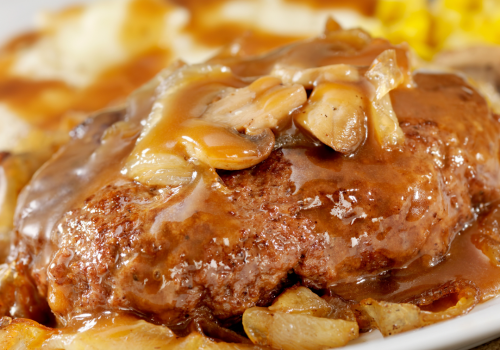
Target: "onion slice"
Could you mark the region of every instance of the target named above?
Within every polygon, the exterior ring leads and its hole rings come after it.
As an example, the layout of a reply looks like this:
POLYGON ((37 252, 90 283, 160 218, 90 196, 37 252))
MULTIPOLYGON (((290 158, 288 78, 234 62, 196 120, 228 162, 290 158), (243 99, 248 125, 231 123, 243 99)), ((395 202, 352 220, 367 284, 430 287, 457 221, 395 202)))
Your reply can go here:
POLYGON ((304 314, 296 314, 280 312, 273 312, 265 308, 254 307, 246 310, 243 316, 243 324, 245 331, 253 343, 258 345, 269 346, 279 349, 288 350, 297 350, 301 349, 310 350, 316 350, 332 348, 343 346, 359 336, 359 330, 356 322, 338 319, 336 320, 311 316, 304 314))
POLYGON ((457 304, 441 312, 434 312, 424 311, 414 304, 402 303, 393 303, 381 301, 376 301, 370 298, 363 300, 360 304, 360 308, 370 316, 375 326, 385 336, 389 336, 429 325, 459 316, 468 313, 477 303, 477 291, 471 287, 465 287, 459 292, 457 304))
POLYGON ((397 64, 396 53, 394 49, 389 49, 381 53, 374 61, 367 72, 365 73, 365 77, 369 80, 375 90, 375 96, 372 100, 371 109, 371 120, 375 133, 375 137, 383 149, 392 150, 400 148, 404 142, 404 134, 399 125, 399 122, 393 109, 390 97, 389 92, 399 86, 404 80, 404 76, 397 64))

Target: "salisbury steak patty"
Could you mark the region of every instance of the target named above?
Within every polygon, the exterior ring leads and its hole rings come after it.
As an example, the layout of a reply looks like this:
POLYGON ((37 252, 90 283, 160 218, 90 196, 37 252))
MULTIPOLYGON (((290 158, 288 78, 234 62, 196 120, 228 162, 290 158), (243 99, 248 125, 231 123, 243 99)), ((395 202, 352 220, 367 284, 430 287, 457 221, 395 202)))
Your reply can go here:
MULTIPOLYGON (((240 171, 219 171, 223 186, 215 185, 202 175, 186 186, 161 188, 157 186, 146 186, 125 178, 113 170, 131 147, 126 145, 109 158, 107 182, 90 185, 79 184, 80 193, 58 223, 51 226, 50 241, 30 234, 29 218, 35 210, 29 191, 37 193, 37 183, 64 161, 76 177, 79 173, 75 153, 87 143, 99 147, 99 127, 88 127, 86 136, 77 136, 72 143, 39 173, 24 195, 25 210, 18 222, 18 255, 32 261, 32 274, 42 295, 46 295, 53 311, 63 320, 70 315, 102 309, 134 311, 167 324, 182 321, 200 306, 207 306, 219 320, 241 315, 246 308, 269 303, 292 276, 307 286, 318 289, 403 267, 416 260, 424 264, 433 264, 442 259, 455 235, 472 219, 474 206, 496 198, 499 181, 498 122, 491 115, 484 99, 460 78, 453 75, 415 75, 416 89, 397 89, 392 94, 393 105, 405 135, 405 145, 401 151, 382 151, 370 133, 366 142, 354 155, 344 156, 327 147, 314 144, 285 147, 274 151, 268 159, 254 167, 240 171)), ((96 162, 95 154, 87 161, 96 162)))

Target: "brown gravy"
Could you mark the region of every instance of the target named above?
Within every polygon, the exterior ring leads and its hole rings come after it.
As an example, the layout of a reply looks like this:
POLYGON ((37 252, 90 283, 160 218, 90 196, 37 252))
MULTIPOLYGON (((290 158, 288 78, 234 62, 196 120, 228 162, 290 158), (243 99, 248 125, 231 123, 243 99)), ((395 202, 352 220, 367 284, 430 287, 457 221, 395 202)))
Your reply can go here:
MULTIPOLYGON (((153 0, 135 0, 130 3, 126 23, 122 30, 122 35, 121 39, 131 56, 129 60, 113 67, 101 73, 94 82, 87 87, 82 89, 70 86, 61 81, 47 80, 35 80, 13 76, 9 72, 9 68, 15 58, 15 51, 24 46, 32 44, 41 39, 43 33, 31 33, 22 35, 8 43, 0 53, 0 102, 6 103, 14 112, 34 126, 47 130, 60 128, 68 116, 77 113, 87 114, 106 107, 123 103, 126 97, 133 91, 153 77, 167 65, 172 58, 168 50, 157 45, 145 45, 144 43, 156 42, 162 25, 163 15, 168 8, 153 0), (151 28, 151 22, 156 30, 145 32, 143 20, 144 16, 148 16, 149 23, 147 28, 151 28), (138 12, 142 16, 135 16, 138 12), (145 52, 144 47, 148 48, 145 52)), ((77 8, 58 14, 59 17, 73 16, 81 9, 77 8)))
MULTIPOLYGON (((432 222, 435 203, 434 188, 426 185, 425 176, 440 176, 432 171, 433 163, 421 163, 411 156, 411 146, 400 152, 386 152, 375 146, 371 133, 361 152, 351 157, 345 157, 326 148, 309 144, 303 147, 290 147, 283 150, 284 156, 291 164, 291 180, 295 188, 295 195, 312 199, 324 188, 343 189, 353 202, 366 203, 360 211, 340 222, 331 218, 331 206, 313 207, 303 215, 313 222, 317 219, 318 224, 313 228, 316 241, 324 245, 324 231, 332 232, 331 237, 338 239, 328 252, 331 257, 329 262, 340 263, 335 254, 355 259, 362 244, 384 249, 404 252, 398 244, 387 247, 386 237, 401 237, 405 244, 421 244, 412 237, 420 231, 411 222, 432 222), (390 193, 392 189, 397 189, 394 194, 382 196, 386 201, 371 211, 366 204, 370 199, 369 189, 390 193), (362 228, 369 229, 372 236, 365 242, 359 243, 362 228), (408 231, 390 227, 402 221, 410 222, 408 231), (408 183, 416 184, 416 188, 408 188, 408 196, 400 200, 397 195, 404 192, 408 183), (411 202, 417 192, 424 198, 411 202), (366 219, 377 219, 381 213, 383 217, 373 224, 366 219), (374 181, 373 185, 362 183, 366 178, 374 181)), ((231 203, 228 196, 205 183, 207 177, 203 176, 191 184, 176 198, 160 211, 154 206, 170 199, 158 196, 150 211, 158 220, 180 226, 182 232, 191 232, 190 226, 202 216, 204 225, 218 230, 203 229, 205 234, 195 237, 173 234, 169 239, 169 246, 159 251, 147 240, 143 248, 148 250, 132 257, 138 267, 120 275, 131 311, 144 309, 153 315, 174 297, 175 305, 187 305, 193 297, 189 275, 203 251, 214 251, 214 262, 227 266, 233 263, 224 252, 224 247, 215 243, 225 238, 232 242, 237 241, 243 228, 240 223, 231 218, 231 203), (188 275, 181 286, 186 291, 177 298, 165 287, 160 277, 167 261, 169 269, 183 267, 188 275), (157 269, 160 273, 156 278, 152 271, 157 269)), ((54 251, 58 250, 61 261, 58 269, 50 269, 51 279, 61 286, 47 292, 53 295, 51 307, 54 312, 68 315, 72 302, 80 296, 63 282, 68 274, 65 259, 71 259, 71 253, 62 253, 60 247, 44 247, 61 216, 77 203, 109 183, 128 181, 116 173, 136 139, 130 135, 111 134, 101 149, 94 141, 108 124, 107 119, 102 119, 103 125, 99 126, 99 121, 94 121, 95 135, 90 134, 67 150, 70 154, 61 153, 51 166, 63 174, 72 173, 62 179, 50 173, 41 173, 35 181, 46 180, 49 187, 39 186, 40 194, 33 190, 23 204, 33 209, 31 214, 19 221, 19 228, 36 256, 34 274, 43 285, 48 262, 54 251), (71 151, 83 161, 78 172, 71 172, 73 159, 71 151), (86 162, 86 157, 92 153, 93 162, 86 162)), ((424 262, 417 253, 415 263, 401 270, 402 265, 392 266, 399 269, 374 277, 361 277, 338 273, 343 281, 330 287, 332 291, 347 299, 358 301, 367 297, 393 301, 400 301, 454 279, 465 279, 474 283, 481 291, 480 299, 486 300, 496 294, 500 286, 500 273, 500 269, 493 266, 470 241, 474 226, 456 237, 450 252, 443 261, 424 262)), ((482 133, 488 141, 498 127, 491 118, 484 101, 477 93, 469 91, 463 81, 453 76, 438 77, 422 74, 416 77, 417 89, 402 89, 396 91, 395 106, 401 122, 430 127, 437 125, 445 129, 453 117, 457 119, 458 111, 470 108, 492 128, 482 133), (416 114, 414 109, 433 95, 440 97, 416 114)), ((193 108, 191 101, 203 100, 205 85, 194 91, 186 91, 177 102, 178 114, 185 115, 193 108)), ((477 130, 472 120, 464 117, 464 111, 460 118, 463 128, 455 131, 458 142, 465 142, 465 136, 477 130)), ((467 149, 476 154, 488 152, 489 142, 478 141, 467 149)), ((96 281, 107 274, 109 263, 96 265, 96 281)), ((370 55, 361 54, 353 58, 359 62, 370 62, 370 55)), ((156 132, 168 129, 183 130, 176 123, 167 125, 156 132)), ((460 158, 449 157, 450 166, 460 166, 460 158)), ((126 202, 126 194, 110 194, 113 203, 115 196, 126 202)), ((472 215, 461 219, 459 226, 472 221, 472 215)), ((380 51, 368 47, 372 60, 380 51)), ((107 243, 97 243, 95 257, 107 243)), ((95 231, 104 238, 108 237, 105 228, 95 231)), ((138 124, 142 116, 137 113, 131 120, 138 124)), ((248 266, 259 263, 259 259, 249 262, 239 262, 248 266)), ((447 193, 443 198, 453 202, 453 193, 447 193)), ((208 263, 203 269, 215 276, 208 263)), ((436 219, 434 227, 442 220, 446 223, 447 217, 436 219)), ((78 235, 91 233, 82 228, 78 235)), ((340 196, 330 200, 342 203, 340 196)), ((374 46, 380 49, 381 42, 375 41, 374 46)), ((450 207, 450 217, 457 213, 450 207)), ((161 143, 161 135, 157 135, 156 142, 161 143)), ((152 228, 153 235, 161 234, 152 228)), ((242 82, 232 82, 236 87, 242 82)), ((446 241, 440 244, 447 247, 446 241)))
MULTIPOLYGON (((127 49, 132 55, 131 59, 104 72, 89 86, 83 90, 69 86, 62 81, 34 80, 12 76, 8 73, 10 63, 15 57, 16 50, 35 43, 42 38, 43 33, 32 32, 18 36, 5 45, 0 52, 0 102, 6 103, 15 113, 36 127, 47 130, 59 128, 67 112, 78 113, 89 113, 105 107, 123 102, 124 98, 155 75, 169 63, 172 58, 167 48, 153 45, 154 49, 142 50, 149 43, 157 41, 160 30, 150 30, 152 22, 155 28, 161 29, 164 14, 168 11, 168 6, 157 0, 135 0, 130 3, 126 25, 122 28, 121 39, 127 49), (148 26, 140 22, 148 19, 148 26)), ((303 37, 272 34, 255 28, 250 29, 238 23, 206 21, 206 11, 212 11, 229 0, 198 1, 192 0, 174 0, 173 2, 188 9, 191 15, 190 21, 185 30, 201 44, 212 47, 221 47, 237 41, 240 47, 240 54, 247 55, 261 54, 275 48, 305 38, 303 37)), ((324 1, 304 2, 300 0, 287 0, 291 2, 300 2, 317 8, 348 7, 357 10, 366 15, 372 15, 376 2, 367 0, 351 1, 324 1)), ((56 20, 77 15, 81 11, 81 7, 74 7, 56 15, 56 20)))
MULTIPOLYGON (((59 122, 66 111, 73 110, 88 112, 122 102, 124 97, 154 76, 171 58, 168 51, 159 47, 151 51, 141 52, 141 48, 131 44, 130 52, 138 52, 133 59, 102 74, 93 85, 82 91, 77 91, 58 81, 36 82, 0 75, 0 98, 32 124, 42 128, 51 128, 59 122)), ((397 302, 453 279, 471 280, 480 289, 482 301, 497 295, 500 288, 500 268, 493 265, 471 241, 471 237, 478 229, 479 224, 475 223, 455 238, 449 252, 443 260, 429 269, 418 261, 404 269, 397 269, 376 277, 368 277, 354 282, 346 282, 330 287, 333 291, 346 299, 358 301, 367 297, 397 302)), ((238 25, 220 26, 206 31, 199 17, 203 9, 218 5, 221 1, 196 2, 185 1, 181 3, 192 11, 194 17, 187 30, 195 33, 198 39, 207 45, 218 46, 241 36, 246 30, 238 25)), ((250 53, 259 53, 297 38, 274 36, 257 32, 247 37, 246 50, 250 53)), ((327 55, 328 49, 320 46, 320 50, 297 53, 295 59, 299 62, 314 62, 313 66, 346 62, 346 58, 338 55, 327 55)), ((368 66, 377 55, 389 46, 385 41, 377 40, 368 49, 349 58, 349 64, 368 66)), ((271 63, 264 59, 256 66, 244 61, 219 58, 242 75, 263 74, 271 63)), ((115 152, 111 168, 98 175, 103 186, 120 166, 120 161, 129 151, 133 137, 120 144, 120 150, 115 152)), ((132 2, 130 13, 141 10, 154 15, 152 20, 159 21, 158 10, 154 1, 146 2, 132 2)), ((317 167, 332 172, 337 170, 329 167, 319 153, 308 158, 311 163, 316 160, 317 167)), ((140 34, 141 23, 131 24, 124 32, 124 40, 140 34)), ((373 3, 368 1, 350 2, 351 6, 361 6, 364 12, 370 15, 373 11, 373 3)), ((85 195, 88 183, 82 181, 76 189, 75 198, 82 199, 85 195)), ((298 189, 306 184, 299 171, 292 180, 298 189)), ((37 222, 40 228, 41 240, 49 238, 50 229, 37 222)), ((408 64, 403 50, 399 50, 397 58, 406 69, 408 64)), ((91 139, 85 141, 88 153, 93 152, 91 139)), ((313 6, 330 6, 328 2, 317 0, 313 6)), ((51 180, 54 191, 63 194, 59 189, 59 184, 51 180)), ((86 181, 90 181, 94 169, 85 168, 89 175, 86 181)), ((96 167, 101 167, 109 160, 104 157, 96 167)), ((36 36, 19 40, 25 42, 37 40, 36 36)), ((69 201, 62 205, 66 211, 73 204, 69 201)), ((110 124, 118 120, 118 116, 109 116, 110 124)), ((372 166, 372 171, 382 173, 383 169, 372 166)), ((41 268, 47 265, 47 261, 37 261, 41 268)), ((215 203, 222 200, 209 193, 215 203)), ((52 225, 60 218, 50 217, 52 225)), ((48 255, 42 254, 40 260, 48 259, 48 255)), ((384 157, 375 152, 373 158, 384 157)), ((187 202, 198 199, 188 196, 187 202)), ((192 97, 186 94, 184 103, 192 97)), ((324 157, 339 157, 330 153, 324 157)), ((165 126, 173 128, 179 126, 174 124, 165 126)), ((314 153, 315 149, 310 148, 309 152, 314 153)), ((309 164, 306 171, 314 165, 309 164)), ((10 46, 16 46, 21 44, 15 43, 10 46)), ((386 182, 387 190, 391 187, 386 182)), ((151 289, 157 288, 158 282, 151 289)), ((145 289, 145 295, 150 291, 145 289)))
POLYGON ((348 0, 285 0, 286 2, 303 4, 315 8, 323 9, 336 8, 346 8, 353 9, 366 16, 373 16, 376 10, 377 0, 356 0, 352 1, 348 0))
POLYGON ((465 280, 473 282, 479 289, 481 301, 486 301, 498 295, 500 290, 500 268, 492 264, 488 258, 473 243, 471 236, 478 232, 478 224, 476 223, 455 238, 448 253, 444 259, 434 267, 424 268, 418 261, 404 269, 391 271, 385 275, 373 278, 367 278, 354 283, 343 284, 332 287, 333 291, 345 299, 359 301, 370 297, 374 299, 392 302, 401 302, 432 288, 453 280, 465 280))

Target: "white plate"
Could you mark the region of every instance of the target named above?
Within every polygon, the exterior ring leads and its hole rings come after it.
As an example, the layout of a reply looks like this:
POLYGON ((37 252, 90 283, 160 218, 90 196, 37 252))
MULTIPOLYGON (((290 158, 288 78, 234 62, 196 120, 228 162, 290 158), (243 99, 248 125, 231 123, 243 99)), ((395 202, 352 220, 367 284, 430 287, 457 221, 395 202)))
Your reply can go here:
MULTIPOLYGON (((373 332, 365 334, 344 348, 351 350, 417 350, 429 349, 450 350, 465 350, 484 343, 500 336, 500 297, 478 306, 468 315, 413 331, 383 339, 379 332, 373 332)), ((19 0, 15 1, 5 0, 0 0, 0 43, 5 41, 15 33, 33 28, 36 14, 43 10, 54 10, 70 4, 88 2, 96 0, 19 0)))
POLYGON ((14 1, 10 0, 0 0, 0 43, 4 42, 17 33, 28 30, 33 28, 37 16, 41 11, 52 10, 56 10, 72 4, 90 2, 95 0, 18 0, 14 1))
POLYGON ((359 339, 350 343, 345 348, 351 350, 419 350, 427 349, 446 350, 467 350, 496 338, 500 336, 500 298, 496 298, 485 303, 478 305, 467 315, 420 329, 385 338, 378 332, 374 332, 362 335, 359 339))

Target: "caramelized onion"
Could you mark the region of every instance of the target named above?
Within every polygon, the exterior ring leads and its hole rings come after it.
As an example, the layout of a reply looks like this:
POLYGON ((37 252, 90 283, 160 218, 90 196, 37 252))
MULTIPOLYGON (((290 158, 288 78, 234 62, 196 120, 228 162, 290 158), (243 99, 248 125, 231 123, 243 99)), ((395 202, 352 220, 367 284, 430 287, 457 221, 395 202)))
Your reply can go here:
POLYGON ((342 30, 342 26, 335 20, 330 16, 329 16, 326 21, 324 30, 324 34, 327 35, 327 34, 341 30, 342 30))
POLYGON ((365 75, 375 89, 375 96, 372 100, 371 111, 371 118, 377 140, 383 149, 391 150, 400 147, 404 141, 404 135, 401 129, 396 115, 392 107, 389 92, 401 84, 405 77, 397 65, 396 54, 395 50, 391 49, 383 52, 376 58, 365 75))
POLYGON ((12 263, 0 265, 0 315, 9 315, 13 317, 22 317, 42 321, 46 321, 50 311, 46 302, 38 293, 37 289, 25 270, 23 265, 12 263))
POLYGON ((375 59, 369 69, 365 74, 366 78, 371 82, 375 89, 376 99, 380 99, 386 95, 392 90, 399 86, 403 82, 404 78, 403 74, 397 64, 396 53, 394 49, 390 49, 383 52, 375 59))
POLYGON ((324 82, 355 82, 359 81, 360 77, 357 67, 346 64, 337 64, 314 68, 301 69, 293 66, 285 66, 278 64, 274 68, 271 74, 281 79, 286 84, 293 84, 297 83, 303 85, 306 89, 310 89, 324 82))
POLYGON ((307 97, 304 88, 300 85, 282 86, 280 80, 274 77, 263 77, 248 85, 233 75, 227 66, 198 65, 180 67, 159 84, 159 94, 134 149, 128 159, 123 173, 143 183, 153 185, 178 185, 190 182, 195 174, 195 163, 200 162, 214 168, 229 170, 236 170, 250 167, 266 159, 274 147, 274 136, 270 129, 277 130, 290 119, 291 112, 305 102, 307 97))
POLYGON ((402 303, 393 303, 381 301, 376 301, 370 298, 363 300, 360 304, 361 309, 370 316, 374 324, 384 336, 389 336, 429 325, 459 316, 468 313, 477 303, 477 291, 471 287, 466 287, 459 291, 457 304, 441 312, 434 312, 424 311, 414 304, 402 303))
POLYGON ((321 298, 306 287, 291 287, 280 295, 268 309, 273 312, 277 311, 281 312, 303 314, 319 317, 328 317, 332 311, 332 307, 325 300, 321 298))
POLYGON ((344 30, 335 26, 330 23, 329 28, 325 28, 325 33, 326 37, 330 40, 336 40, 344 44, 348 44, 348 45, 357 50, 361 50, 371 43, 372 39, 369 33, 364 30, 359 28, 347 29, 344 30))
POLYGON ((243 315, 243 325, 246 333, 254 344, 272 347, 285 350, 304 349, 316 350, 342 346, 359 335, 359 329, 356 321, 326 318, 331 315, 333 310, 330 304, 305 287, 292 287, 280 295, 269 308, 255 307, 246 310, 243 315))
MULTIPOLYGON (((251 167, 263 160, 270 154, 274 140, 266 129, 276 133, 289 123, 291 113, 305 103, 307 99, 305 88, 315 88, 301 113, 296 113, 295 122, 302 129, 315 138, 339 152, 347 154, 354 153, 366 138, 366 110, 370 110, 376 138, 383 148, 390 150, 401 146, 404 137, 394 113, 388 93, 405 79, 397 64, 395 50, 385 50, 375 60, 364 77, 360 77, 359 68, 348 64, 337 64, 303 69, 295 65, 278 61, 270 66, 271 74, 262 76, 250 83, 235 76, 229 67, 223 65, 205 64, 186 66, 179 64, 161 77, 155 100, 140 136, 122 172, 142 183, 153 185, 179 185, 189 183, 195 175, 196 163, 202 163, 212 168, 235 170, 251 167), (367 106, 363 84, 367 79, 375 91, 370 107, 367 106)), ((361 30, 342 30, 331 24, 325 35, 329 40, 341 42, 348 50, 361 50, 371 42, 371 37, 361 30)))
POLYGON ((483 254, 487 256, 492 264, 496 266, 500 266, 500 242, 493 238, 489 235, 485 234, 476 234, 472 236, 472 240, 475 246, 482 251, 483 254))
POLYGON ((378 143, 384 148, 382 149, 391 150, 399 148, 404 142, 404 134, 399 125, 399 122, 395 113, 392 107, 392 105, 389 94, 378 100, 372 101, 371 112, 371 124, 373 126, 378 143))
POLYGON ((500 208, 498 202, 497 204, 492 205, 490 211, 485 215, 481 216, 478 220, 478 224, 479 228, 478 232, 471 236, 472 243, 485 255, 489 258, 490 262, 493 266, 500 266, 500 231, 499 227, 500 221, 500 208))
POLYGON ((155 325, 129 316, 121 316, 115 317, 107 315, 93 319, 89 319, 79 328, 58 330, 45 327, 31 320, 3 318, 0 324, 0 349, 24 349, 28 350, 43 349, 77 350, 84 349, 106 350, 119 348, 145 350, 161 349, 168 350, 196 350, 200 349, 215 350, 234 350, 257 349, 257 347, 247 344, 218 343, 196 332, 192 332, 189 336, 179 338, 167 327, 155 325))
POLYGON ((26 319, 17 319, 13 320, 7 317, 1 319, 0 336, 0 348, 5 349, 24 349, 29 350, 40 349, 44 341, 57 332, 54 330, 43 326, 34 321, 26 319))
POLYGON ((135 180, 147 185, 168 185, 175 186, 190 182, 194 173, 194 167, 192 163, 187 162, 185 158, 174 154, 162 153, 155 153, 147 148, 140 155, 134 154, 129 158, 126 171, 123 172, 135 180))
POLYGON ((18 196, 22 189, 29 181, 34 172, 49 158, 50 152, 44 151, 21 154, 12 154, 0 152, 0 263, 3 263, 8 254, 7 252, 10 244, 10 238, 13 227, 13 220, 18 196))
POLYGON ((243 325, 246 332, 250 339, 257 345, 269 346, 280 349, 289 350, 297 350, 301 349, 312 350, 324 349, 338 347, 345 345, 351 340, 357 338, 359 330, 356 322, 342 320, 338 319, 336 320, 311 316, 306 314, 296 314, 281 312, 277 311, 273 312, 265 308, 254 307, 246 310, 243 316, 243 325))

